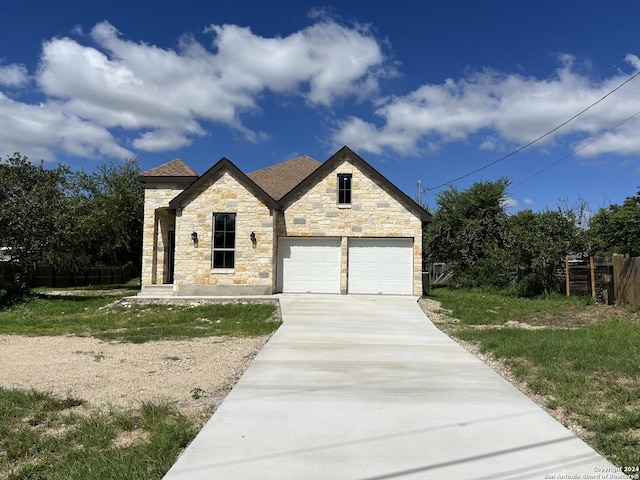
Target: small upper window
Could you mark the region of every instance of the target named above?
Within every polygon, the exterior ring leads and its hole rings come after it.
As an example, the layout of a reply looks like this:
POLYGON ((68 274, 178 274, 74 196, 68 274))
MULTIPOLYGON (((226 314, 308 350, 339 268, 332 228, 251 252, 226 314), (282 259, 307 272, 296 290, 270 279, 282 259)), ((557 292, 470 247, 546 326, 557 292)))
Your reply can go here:
POLYGON ((338 174, 338 204, 351 204, 351 200, 352 194, 351 190, 352 178, 352 174, 338 174))

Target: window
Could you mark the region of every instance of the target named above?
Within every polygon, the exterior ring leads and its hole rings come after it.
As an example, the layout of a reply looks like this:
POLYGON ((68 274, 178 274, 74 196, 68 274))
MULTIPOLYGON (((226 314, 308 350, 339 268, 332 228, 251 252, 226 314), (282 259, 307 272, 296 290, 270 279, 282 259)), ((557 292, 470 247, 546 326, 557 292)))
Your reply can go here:
POLYGON ((213 260, 213 268, 234 268, 235 252, 235 214, 214 214, 213 250, 212 254, 213 260))
POLYGON ((338 204, 351 204, 351 188, 352 174, 338 174, 338 204))

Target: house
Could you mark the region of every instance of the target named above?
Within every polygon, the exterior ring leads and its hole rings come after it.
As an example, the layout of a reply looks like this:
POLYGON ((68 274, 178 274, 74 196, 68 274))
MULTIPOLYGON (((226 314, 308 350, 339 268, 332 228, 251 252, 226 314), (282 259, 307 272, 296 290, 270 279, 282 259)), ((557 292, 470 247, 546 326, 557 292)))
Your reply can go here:
POLYGON ((422 291, 422 237, 424 225, 432 219, 429 214, 348 147, 343 147, 324 163, 303 156, 247 174, 224 157, 200 177, 179 158, 143 173, 138 178, 145 186, 144 231, 142 263, 142 294, 159 288, 170 289, 173 295, 217 296, 234 295, 268 295, 280 292, 290 293, 395 294, 420 295, 422 291))

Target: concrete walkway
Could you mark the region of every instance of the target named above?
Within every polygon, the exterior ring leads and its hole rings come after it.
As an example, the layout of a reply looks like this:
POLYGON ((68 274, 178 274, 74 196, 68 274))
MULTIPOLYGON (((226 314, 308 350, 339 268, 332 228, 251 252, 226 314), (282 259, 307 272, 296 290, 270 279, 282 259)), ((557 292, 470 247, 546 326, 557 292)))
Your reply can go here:
POLYGON ((227 480, 275 479, 280 480, 341 479, 526 479, 591 478, 608 468, 608 478, 626 478, 620 474, 611 475, 616 469, 496 373, 435 328, 418 307, 415 298, 378 296, 280 296, 284 324, 266 345, 222 405, 164 478, 168 480, 220 479, 227 480))

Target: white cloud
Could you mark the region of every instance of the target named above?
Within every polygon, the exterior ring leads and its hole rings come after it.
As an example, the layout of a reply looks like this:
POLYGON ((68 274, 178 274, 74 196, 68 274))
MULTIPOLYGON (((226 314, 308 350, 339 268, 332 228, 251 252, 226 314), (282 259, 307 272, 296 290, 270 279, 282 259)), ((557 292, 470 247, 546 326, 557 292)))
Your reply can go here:
POLYGON ((0 93, 0 142, 7 153, 19 152, 34 160, 53 160, 56 152, 91 158, 107 156, 120 158, 133 157, 132 153, 118 144, 108 130, 74 116, 64 113, 56 103, 29 105, 11 100, 0 93))
POLYGON ((13 64, 5 66, 0 65, 0 85, 15 87, 21 86, 27 83, 28 79, 28 75, 26 67, 22 65, 13 64))
POLYGON ((287 37, 266 38, 255 35, 250 29, 231 25, 211 25, 208 30, 215 34, 214 46, 217 50, 216 62, 220 67, 221 83, 233 90, 256 92, 268 89, 275 92, 302 93, 312 104, 330 105, 339 97, 358 94, 362 87, 368 92, 377 90, 373 68, 381 64, 384 58, 378 42, 365 30, 347 28, 332 21, 322 21, 287 37))
MULTIPOLYGON (((250 29, 232 25, 212 25, 205 30, 212 35, 212 46, 204 46, 188 35, 180 38, 176 50, 128 40, 109 22, 94 25, 90 35, 96 46, 90 46, 68 37, 54 38, 44 42, 39 66, 35 76, 38 86, 47 99, 42 106, 12 103, 15 125, 12 136, 0 134, 22 151, 39 148, 48 158, 59 148, 85 156, 131 154, 126 148, 118 144, 110 132, 114 129, 122 129, 134 138, 126 141, 136 149, 156 152, 176 149, 190 144, 194 137, 207 135, 203 122, 215 122, 229 126, 250 142, 258 142, 268 138, 268 133, 248 129, 242 119, 243 113, 260 111, 260 102, 265 92, 302 98, 310 105, 331 106, 336 100, 348 97, 362 99, 377 94, 379 76, 386 74, 382 49, 372 34, 364 27, 347 27, 325 18, 304 29, 284 37, 265 38, 254 34, 250 29), (61 127, 74 125, 86 133, 83 141, 71 128, 61 127)), ((0 85, 16 86, 28 81, 25 67, 12 65, 0 68, 0 85)), ((8 111, 2 111, 0 122, 9 122, 8 111)), ((81 27, 76 27, 74 33, 82 32, 81 27)))
POLYGON ((182 147, 189 146, 192 142, 187 136, 180 133, 181 132, 156 130, 143 133, 136 139, 134 141, 134 147, 141 150, 153 152, 160 152, 182 147))
MULTIPOLYGON (((264 37, 238 25, 210 25, 205 32, 211 35, 211 45, 204 45, 186 34, 173 49, 127 39, 109 22, 98 23, 89 32, 94 45, 67 37, 56 37, 43 42, 40 63, 34 76, 43 104, 21 103, 0 92, 0 141, 22 152, 35 151, 42 158, 54 158, 57 151, 87 156, 132 156, 130 149, 158 152, 189 146, 197 137, 208 135, 206 122, 224 124, 247 141, 258 142, 270 137, 266 132, 251 130, 244 117, 261 111, 266 94, 302 98, 310 106, 328 107, 347 98, 359 101, 371 98, 376 119, 352 116, 337 122, 332 141, 375 154, 391 151, 403 155, 416 155, 452 142, 476 142, 480 149, 503 151, 528 142, 562 122, 619 85, 629 75, 620 73, 602 81, 593 81, 584 70, 576 67, 572 56, 561 56, 561 66, 548 79, 486 70, 436 84, 425 84, 406 95, 380 97, 379 79, 395 73, 384 54, 382 44, 366 26, 346 26, 325 15, 316 15, 312 25, 286 36, 264 37)), ((640 110, 640 78, 538 145, 550 148, 566 134, 578 146, 640 110)), ((578 155, 589 156, 607 152, 640 154, 640 136, 634 135, 634 122, 630 122, 581 150, 578 155)), ((30 74, 23 65, 0 65, 0 88, 23 87, 30 82, 30 74)), ((629 54, 624 60, 635 69, 640 69, 640 58, 629 54)), ((73 30, 77 36, 82 27, 73 30)))
POLYGON ((508 197, 502 201, 502 206, 505 208, 516 208, 520 206, 520 204, 517 200, 512 197, 508 197))
MULTIPOLYGON (((381 126, 353 117, 339 123, 333 137, 337 143, 346 143, 360 150, 377 153, 387 150, 406 155, 441 144, 469 139, 476 134, 479 148, 495 150, 526 144, 560 124, 605 95, 627 79, 629 75, 620 73, 604 81, 594 83, 587 75, 576 70, 572 56, 560 57, 562 64, 551 78, 541 79, 514 74, 505 76, 489 69, 458 80, 448 79, 441 84, 424 85, 405 96, 387 98, 374 112, 381 121, 381 126)), ((583 138, 600 133, 640 110, 640 79, 633 82, 539 144, 547 146, 564 135, 577 134, 583 138)), ((593 155, 605 151, 626 154, 640 154, 640 136, 633 135, 633 128, 630 124, 581 151, 580 155, 593 155)), ((630 55, 624 60, 636 69, 640 68, 640 58, 630 55)))

